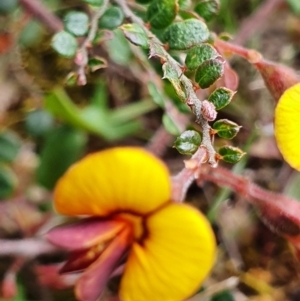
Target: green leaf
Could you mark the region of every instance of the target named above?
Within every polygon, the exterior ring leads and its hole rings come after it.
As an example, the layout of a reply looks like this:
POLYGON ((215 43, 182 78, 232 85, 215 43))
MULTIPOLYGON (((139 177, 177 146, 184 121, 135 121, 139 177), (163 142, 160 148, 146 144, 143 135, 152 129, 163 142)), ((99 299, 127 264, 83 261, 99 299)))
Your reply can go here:
POLYGON ((19 1, 17 0, 1 0, 0 3, 0 14, 6 14, 10 13, 15 9, 17 8, 18 4, 19 1))
POLYGON ((136 0, 137 3, 146 4, 147 4, 153 1, 154 0, 136 0))
POLYGON ((15 159, 19 152, 21 146, 21 142, 17 135, 14 132, 10 131, 0 132, 0 161, 3 162, 11 162, 15 159))
POLYGON ((68 86, 75 86, 77 83, 78 78, 78 74, 75 72, 70 72, 66 77, 64 81, 65 85, 68 86))
POLYGON ((19 43, 24 47, 29 47, 34 46, 41 42, 41 41, 43 34, 44 29, 42 25, 37 21, 33 19, 31 19, 25 26, 22 30, 22 31, 19 37, 19 43))
POLYGON ((107 48, 108 53, 111 59, 118 64, 122 65, 127 66, 131 63, 132 59, 132 52, 130 48, 130 45, 128 41, 124 36, 123 32, 119 29, 117 29, 113 31, 114 35, 113 39, 109 40, 106 41, 105 44, 107 48))
POLYGON ((7 166, 1 165, 0 166, 0 199, 4 199, 10 197, 14 191, 17 185, 18 180, 15 174, 12 169, 7 166))
POLYGON ((182 88, 181 83, 176 70, 174 70, 174 69, 170 63, 167 62, 163 64, 162 69, 164 74, 163 79, 168 79, 171 83, 175 90, 177 94, 182 100, 186 99, 186 97, 185 93, 182 88))
POLYGON ((190 130, 183 132, 175 141, 174 147, 178 150, 179 153, 186 155, 191 155, 195 153, 198 149, 201 143, 201 137, 199 133, 193 130, 190 130))
POLYGON ((112 30, 118 27, 123 23, 124 17, 123 11, 118 7, 117 6, 113 6, 107 9, 99 20, 98 23, 99 28, 104 29, 108 29, 112 30))
POLYGON ((215 106, 216 110, 219 110, 223 108, 228 105, 231 101, 235 93, 235 92, 229 89, 224 87, 219 87, 221 88, 218 88, 209 95, 208 101, 212 102, 215 106))
POLYGON ((99 79, 99 81, 95 83, 95 86, 91 100, 91 105, 95 106, 100 110, 102 110, 107 111, 108 105, 108 96, 106 83, 103 79, 99 79))
POLYGON ((177 12, 177 7, 176 0, 154 0, 156 1, 152 1, 147 10, 147 17, 148 21, 153 28, 156 29, 163 29, 170 25, 172 23, 176 16, 177 12))
POLYGON ((107 63, 106 59, 96 56, 92 56, 88 61, 88 65, 91 72, 94 72, 100 69, 105 68, 107 67, 107 63))
POLYGON ((66 31, 62 31, 57 33, 53 36, 51 44, 53 48, 56 52, 62 56, 69 58, 70 58, 74 57, 78 48, 78 44, 76 38, 72 35, 66 31))
POLYGON ((190 8, 191 4, 191 0, 178 0, 178 3, 181 10, 188 10, 190 8))
POLYGON ((235 299, 230 291, 226 290, 222 291, 212 296, 211 301, 235 301, 235 299))
POLYGON ((298 171, 294 171, 290 177, 289 175, 289 178, 287 182, 284 187, 284 195, 286 195, 299 201, 300 201, 300 184, 299 186, 300 180, 300 174, 298 171))
POLYGON ((100 136, 110 141, 122 138, 141 130, 141 125, 139 121, 136 121, 136 118, 141 115, 154 109, 155 105, 152 101, 138 102, 118 109, 113 111, 110 111, 97 103, 93 103, 85 107, 80 109, 73 103, 63 89, 56 89, 45 98, 45 108, 54 115, 60 118, 70 125, 82 130, 90 132, 100 136))
POLYGON ((210 59, 214 59, 220 56, 219 54, 214 47, 209 44, 205 43, 203 44, 197 45, 190 49, 187 53, 186 60, 185 58, 185 63, 188 69, 193 70, 194 70, 199 66, 205 61, 210 59))
POLYGON ((140 46, 145 49, 147 49, 149 48, 148 41, 148 37, 145 31, 140 25, 133 23, 129 23, 121 26, 120 28, 123 32, 125 36, 131 43, 135 45, 140 46))
POLYGON ((199 85, 202 89, 207 88, 210 86, 223 75, 224 71, 224 62, 218 59, 210 59, 201 64, 196 71, 195 76, 195 80, 199 85))
POLYGON ((46 135, 53 127, 54 123, 53 117, 47 111, 39 109, 36 110, 28 113, 25 120, 25 126, 28 133, 33 136, 38 137, 46 135))
POLYGON ((134 120, 142 115, 151 111, 157 108, 157 105, 150 99, 146 99, 144 100, 138 101, 116 109, 110 112, 110 119, 112 123, 117 125, 120 124, 128 122, 130 120, 134 120))
POLYGON ((220 155, 222 160, 229 163, 237 163, 245 154, 243 151, 236 147, 230 146, 225 146, 219 149, 219 155, 220 155))
POLYGON ((82 132, 66 126, 62 126, 53 130, 47 135, 45 143, 41 152, 40 160, 40 164, 37 169, 37 182, 50 190, 53 189, 56 182, 63 174, 69 166, 79 159, 82 154, 83 154, 87 139, 86 135, 82 132))
POLYGON ((218 14, 220 6, 219 0, 203 0, 195 6, 194 11, 200 16, 207 22, 211 20, 214 16, 218 14))
POLYGON ((225 119, 220 119, 213 124, 213 129, 215 130, 219 137, 226 139, 231 139, 235 137, 239 131, 241 127, 237 124, 229 120, 225 119))
POLYGON ((89 18, 87 14, 82 12, 74 11, 69 11, 64 18, 64 22, 65 28, 67 31, 75 36, 82 36, 86 34, 88 30, 89 24, 89 18))
POLYGON ((86 3, 87 3, 94 6, 102 6, 103 2, 103 0, 81 0, 84 1, 86 3))
POLYGON ((87 131, 101 136, 107 139, 109 139, 111 132, 107 120, 107 112, 101 108, 85 108, 80 110, 71 100, 65 92, 65 91, 60 89, 56 89, 45 98, 45 108, 54 115, 60 118, 69 124, 79 129, 87 131))
MULTIPOLYGON (((30 299, 28 299, 26 290, 25 290, 23 281, 20 280, 18 276, 17 281, 17 286, 16 290, 17 294, 13 299, 9 299, 12 301, 33 301, 30 299)), ((52 202, 48 202, 47 204, 51 203, 52 202)))
POLYGON ((191 112, 191 110, 189 106, 179 97, 174 88, 171 82, 165 82, 164 85, 164 92, 169 99, 170 99, 180 112, 184 113, 185 114, 190 114, 191 112))
POLYGON ((164 113, 162 120, 163 124, 165 128, 170 134, 174 135, 178 135, 180 134, 180 130, 179 129, 173 120, 169 115, 165 114, 164 113))
POLYGON ((209 31, 205 23, 199 20, 195 19, 188 19, 183 21, 174 23, 168 27, 164 37, 170 48, 176 50, 183 50, 188 49, 196 45, 206 41, 209 37, 209 31))
POLYGON ((149 93, 156 104, 162 108, 166 107, 165 106, 165 101, 164 97, 153 82, 149 82, 148 85, 148 89, 149 93))
POLYGON ((299 0, 287 0, 287 2, 291 8, 294 13, 296 14, 300 14, 300 4, 299 0))

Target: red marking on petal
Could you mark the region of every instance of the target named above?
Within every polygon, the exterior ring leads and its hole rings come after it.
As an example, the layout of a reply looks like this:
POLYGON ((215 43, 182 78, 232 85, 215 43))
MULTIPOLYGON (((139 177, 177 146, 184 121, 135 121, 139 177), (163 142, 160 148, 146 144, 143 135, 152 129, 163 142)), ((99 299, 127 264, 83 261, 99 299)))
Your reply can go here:
POLYGON ((67 261, 64 265, 60 270, 60 273, 66 273, 78 271, 81 271, 85 269, 89 266, 95 261, 97 260, 105 248, 105 244, 98 244, 93 247, 86 250, 74 251, 70 254, 67 261))
POLYGON ((96 301, 101 295, 112 273, 118 265, 128 250, 133 238, 131 228, 125 228, 107 247, 100 256, 82 275, 78 281, 75 288, 75 292, 78 299, 82 301, 96 301))
POLYGON ((84 250, 101 243, 107 241, 111 239, 119 233, 126 225, 126 223, 121 221, 111 220, 99 218, 88 218, 90 219, 85 219, 73 224, 62 226, 57 227, 49 231, 46 235, 47 239, 52 243, 58 246, 68 250, 84 250))

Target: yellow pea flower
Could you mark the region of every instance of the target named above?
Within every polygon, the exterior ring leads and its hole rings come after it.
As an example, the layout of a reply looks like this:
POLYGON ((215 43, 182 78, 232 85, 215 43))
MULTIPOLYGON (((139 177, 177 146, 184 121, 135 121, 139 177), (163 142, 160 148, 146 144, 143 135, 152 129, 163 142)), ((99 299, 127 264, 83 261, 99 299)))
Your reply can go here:
POLYGON ((278 147, 284 158, 294 169, 300 170, 300 83, 291 87, 285 91, 279 100, 275 112, 275 136, 277 143, 278 147))
POLYGON ((127 147, 119 147, 89 155, 71 167, 59 181, 54 192, 55 208, 59 213, 74 216, 87 216, 75 224, 60 226, 51 230, 46 236, 53 243, 70 251, 70 255, 61 272, 83 271, 75 287, 77 299, 84 301, 96 301, 100 296, 112 273, 124 263, 124 267, 119 290, 120 301, 182 301, 195 293, 209 272, 213 264, 215 255, 215 239, 209 223, 199 211, 188 205, 171 202, 171 186, 169 173, 165 165, 158 159, 141 148, 127 147))

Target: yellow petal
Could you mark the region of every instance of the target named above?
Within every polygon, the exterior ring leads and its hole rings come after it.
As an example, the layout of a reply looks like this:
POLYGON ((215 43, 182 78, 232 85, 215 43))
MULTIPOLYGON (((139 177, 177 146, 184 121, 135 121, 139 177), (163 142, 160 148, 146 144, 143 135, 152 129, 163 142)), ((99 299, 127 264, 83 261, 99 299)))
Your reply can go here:
POLYGON ((146 214, 154 210, 166 202, 170 200, 170 180, 168 171, 165 165, 158 159, 141 148, 127 147, 120 147, 103 151, 89 155, 71 167, 61 179, 59 180, 54 192, 54 199, 56 210, 62 214, 71 215, 91 215, 104 216, 117 211, 124 211, 141 214, 146 214))
POLYGON ((286 90, 280 99, 276 108, 275 113, 275 135, 278 147, 284 158, 291 166, 300 171, 300 84, 297 84, 286 90))
POLYGON ((215 256, 215 239, 211 228, 205 217, 195 209, 183 204, 168 204, 168 205, 151 215, 146 222, 146 226, 149 234, 142 244, 134 243, 128 258, 123 276, 121 281, 120 294, 121 301, 163 301, 182 301, 194 294, 208 274, 213 264, 215 256))

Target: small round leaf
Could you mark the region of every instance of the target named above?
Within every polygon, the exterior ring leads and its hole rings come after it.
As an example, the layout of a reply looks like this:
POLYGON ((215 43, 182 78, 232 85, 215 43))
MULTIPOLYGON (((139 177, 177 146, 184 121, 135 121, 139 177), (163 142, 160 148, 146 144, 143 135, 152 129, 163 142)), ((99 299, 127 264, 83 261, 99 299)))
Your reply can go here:
POLYGON ((26 117, 25 121, 25 125, 26 129, 30 135, 38 137, 47 134, 54 124, 54 120, 52 116, 47 111, 41 110, 34 110, 36 111, 29 112, 26 117))
POLYGON ((230 146, 225 146, 219 149, 219 155, 220 155, 222 160, 229 163, 237 163, 245 154, 243 151, 236 147, 230 146))
POLYGON ((218 14, 220 5, 219 0, 203 0, 195 6, 194 11, 200 16, 207 22, 211 20, 214 16, 218 14))
POLYGON ((147 10, 147 17, 148 21, 154 29, 163 29, 170 25, 173 21, 175 19, 177 12, 177 7, 176 0, 156 0, 152 2, 151 3, 147 10))
POLYGON ((198 149, 201 143, 201 137, 199 133, 193 130, 190 130, 183 132, 175 141, 174 147, 178 150, 179 153, 186 155, 191 155, 195 153, 198 149))
POLYGON ((71 58, 75 56, 78 46, 78 45, 77 41, 75 37, 69 33, 65 31, 62 31, 55 34, 52 39, 52 46, 55 51, 62 56, 69 58, 71 58))
POLYGON ((81 0, 84 1, 86 3, 87 3, 94 6, 102 6, 103 2, 103 0, 81 0))
POLYGON ((0 137, 0 161, 5 162, 11 162, 15 159, 19 152, 21 146, 21 142, 17 135, 14 132, 10 131, 4 131, 6 132, 1 132, 0 137))
POLYGON ((209 95, 208 101, 212 102, 215 106, 216 110, 220 110, 221 109, 228 105, 231 101, 233 96, 234 96, 235 92, 231 90, 224 87, 219 87, 221 88, 218 88, 209 95))
POLYGON ((165 40, 169 45, 170 48, 176 50, 183 50, 188 49, 198 44, 205 42, 209 37, 209 31, 205 23, 199 20, 195 19, 188 19, 183 21, 174 23, 169 26, 164 36, 165 40))
POLYGON ((86 34, 88 30, 89 24, 89 19, 88 15, 82 12, 72 11, 71 11, 65 16, 64 21, 65 29, 70 33, 76 36, 82 36, 86 34))
POLYGON ((211 301, 235 301, 235 299, 230 291, 226 290, 219 292, 212 296, 211 301))
POLYGON ((105 68, 107 67, 107 63, 106 59, 98 56, 93 56, 95 57, 91 57, 88 61, 88 65, 91 72, 94 72, 100 69, 105 68))
POLYGON ((132 43, 135 45, 140 46, 143 48, 149 48, 148 43, 148 37, 145 31, 140 25, 133 23, 131 24, 125 24, 120 27, 120 28, 123 32, 125 37, 132 43))
POLYGON ((224 71, 224 63, 218 59, 210 59, 201 64, 196 71, 195 76, 195 80, 199 85, 202 89, 207 88, 210 86, 223 75, 224 71))
POLYGON ((214 47, 209 44, 205 43, 199 45, 197 45, 190 49, 187 53, 186 60, 185 58, 185 63, 188 69, 193 70, 194 70, 199 66, 205 61, 210 59, 214 59, 221 55, 219 55, 219 54, 214 47))
POLYGON ((66 77, 64 81, 65 85, 71 87, 71 86, 75 86, 77 83, 78 78, 78 74, 75 72, 70 72, 66 77))
POLYGON ((178 3, 181 10, 188 10, 190 8, 191 4, 191 0, 178 0, 178 3))
POLYGON ((99 20, 98 23, 99 28, 103 29, 108 29, 112 30, 118 27, 122 24, 124 19, 124 15, 122 11, 119 7, 113 6, 109 8, 108 8, 99 20))
POLYGON ((36 174, 37 182, 43 186, 49 189, 53 189, 56 182, 59 179, 69 166, 79 159, 84 151, 86 143, 86 135, 84 132, 76 130, 70 127, 66 126, 62 126, 57 128, 52 129, 50 133, 46 137, 45 142, 41 151, 40 158, 40 164, 37 169, 36 174))
POLYGON ((17 8, 18 4, 19 1, 17 0, 1 0, 0 3, 0 14, 6 14, 10 13, 15 9, 17 8))
POLYGON ((231 139, 235 137, 239 131, 241 127, 237 124, 229 120, 225 119, 220 119, 213 124, 213 129, 215 130, 219 137, 226 139, 231 139))

